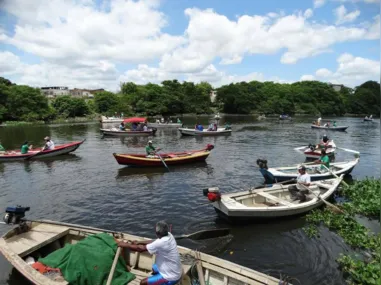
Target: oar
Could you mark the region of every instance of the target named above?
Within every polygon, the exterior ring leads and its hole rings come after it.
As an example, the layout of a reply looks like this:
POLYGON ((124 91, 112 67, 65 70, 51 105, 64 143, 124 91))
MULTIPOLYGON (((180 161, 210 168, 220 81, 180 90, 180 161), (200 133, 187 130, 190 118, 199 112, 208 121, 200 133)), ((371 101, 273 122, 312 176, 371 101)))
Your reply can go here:
POLYGON ((106 285, 111 285, 111 284, 115 270, 117 264, 121 251, 122 248, 120 247, 119 246, 115 255, 111 269, 108 277, 106 285))
POLYGON ((360 155, 360 152, 357 151, 344 148, 336 147, 338 149, 342 150, 356 154, 360 155))
MULTIPOLYGON (((336 174, 331 171, 326 165, 322 164, 321 164, 324 168, 330 172, 330 174, 334 176, 335 178, 339 178, 336 174)), ((349 186, 345 181, 341 180, 341 183, 345 185, 347 187, 349 186)))
POLYGON ((324 199, 319 195, 319 196, 314 193, 311 189, 304 185, 300 183, 296 183, 299 185, 300 185, 304 188, 310 192, 316 197, 324 202, 327 206, 327 207, 331 208, 334 212, 338 213, 345 214, 345 212, 341 210, 341 209, 334 205, 324 199))
POLYGON ((44 148, 42 148, 42 150, 32 155, 25 158, 24 160, 29 160, 33 157, 43 152, 44 150, 44 148))
POLYGON ((169 168, 162 157, 161 158, 160 154, 157 153, 159 152, 155 152, 155 154, 159 157, 161 161, 168 171, 169 173, 170 171, 170 169, 169 168))

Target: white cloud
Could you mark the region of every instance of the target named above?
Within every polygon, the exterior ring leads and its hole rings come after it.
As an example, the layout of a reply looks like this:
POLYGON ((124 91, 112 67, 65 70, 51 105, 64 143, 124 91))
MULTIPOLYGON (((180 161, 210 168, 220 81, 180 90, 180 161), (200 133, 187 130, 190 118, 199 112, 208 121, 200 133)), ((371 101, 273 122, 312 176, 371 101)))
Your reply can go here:
POLYGON ((347 13, 347 10, 344 5, 342 5, 340 6, 334 10, 334 14, 336 17, 336 24, 338 25, 349 22, 353 22, 360 14, 360 11, 358 10, 352 11, 354 12, 347 13))
POLYGON ((301 75, 300 81, 311 81, 315 80, 315 77, 312 75, 303 75, 302 77, 301 75))
POLYGON ((326 1, 324 0, 314 0, 314 8, 318 8, 323 6, 324 5, 326 1))
POLYGON ((316 76, 317 77, 322 78, 326 78, 332 76, 332 72, 329 70, 325 68, 320 68, 322 69, 318 69, 315 74, 316 76))
POLYGON ((313 16, 313 10, 312 9, 308 9, 304 12, 304 16, 305 18, 309 18, 313 16))

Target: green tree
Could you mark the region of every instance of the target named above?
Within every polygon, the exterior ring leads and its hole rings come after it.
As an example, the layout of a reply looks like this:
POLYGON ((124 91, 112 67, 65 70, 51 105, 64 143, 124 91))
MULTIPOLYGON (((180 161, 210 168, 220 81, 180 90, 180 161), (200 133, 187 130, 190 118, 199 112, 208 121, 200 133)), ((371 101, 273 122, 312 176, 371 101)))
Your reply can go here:
POLYGON ((53 106, 56 110, 59 115, 65 117, 70 117, 83 116, 89 114, 90 111, 88 106, 83 98, 79 98, 68 96, 59 96, 54 100, 52 104, 53 106))
POLYGON ((118 106, 120 102, 117 95, 111 92, 106 91, 102 91, 95 94, 94 97, 95 108, 97 112, 97 113, 104 114, 113 114, 114 112, 118 112, 118 106))

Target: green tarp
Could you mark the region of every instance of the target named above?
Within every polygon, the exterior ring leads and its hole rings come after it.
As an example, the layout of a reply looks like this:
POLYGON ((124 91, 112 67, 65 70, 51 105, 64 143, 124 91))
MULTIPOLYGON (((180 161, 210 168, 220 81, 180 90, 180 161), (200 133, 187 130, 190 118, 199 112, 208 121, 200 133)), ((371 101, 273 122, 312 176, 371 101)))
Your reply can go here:
MULTIPOLYGON (((69 244, 62 248, 50 254, 44 258, 40 258, 38 261, 52 268, 59 268, 64 276, 65 280, 74 285, 105 285, 117 250, 117 245, 113 237, 105 233, 100 233, 86 238, 73 245, 69 244)), ((135 275, 127 271, 125 261, 120 256, 114 274, 112 285, 123 285, 135 279, 135 275)))

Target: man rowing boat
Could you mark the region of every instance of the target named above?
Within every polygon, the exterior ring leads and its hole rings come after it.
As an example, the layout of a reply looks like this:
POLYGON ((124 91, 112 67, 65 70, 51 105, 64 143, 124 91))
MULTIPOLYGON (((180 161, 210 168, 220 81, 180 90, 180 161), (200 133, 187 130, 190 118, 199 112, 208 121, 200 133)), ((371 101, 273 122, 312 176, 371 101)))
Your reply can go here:
POLYGON ((153 145, 153 143, 151 139, 150 141, 149 139, 148 144, 146 147, 146 151, 147 157, 156 157, 156 152, 160 150, 160 148, 156 149, 153 145))
POLYGON ((139 242, 135 241, 130 244, 126 240, 118 242, 118 247, 127 248, 133 251, 142 252, 148 251, 151 255, 156 254, 156 259, 152 267, 152 276, 143 279, 140 283, 142 285, 174 285, 180 281, 182 274, 182 267, 179 253, 177 248, 177 244, 175 239, 169 231, 168 224, 164 221, 159 221, 156 225, 155 230, 157 239, 148 241, 139 242))

